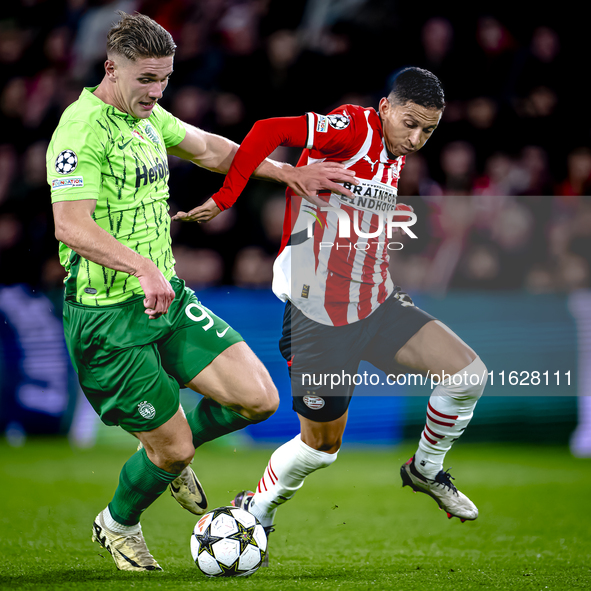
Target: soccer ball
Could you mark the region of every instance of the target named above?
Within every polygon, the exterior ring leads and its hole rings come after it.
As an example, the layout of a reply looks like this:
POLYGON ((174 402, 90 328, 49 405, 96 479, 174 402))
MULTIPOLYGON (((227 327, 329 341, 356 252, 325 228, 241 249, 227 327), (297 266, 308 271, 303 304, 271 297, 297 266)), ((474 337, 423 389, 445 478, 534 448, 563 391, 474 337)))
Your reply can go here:
POLYGON ((75 170, 77 166, 78 161, 77 156, 74 151, 70 150, 63 150, 58 156, 55 163, 55 167, 56 171, 60 174, 67 174, 75 170))
POLYGON ((191 538, 191 553, 196 565, 208 577, 250 576, 261 566, 267 550, 267 537, 261 524, 251 513, 236 507, 229 506, 217 508, 203 515, 196 525, 191 538))

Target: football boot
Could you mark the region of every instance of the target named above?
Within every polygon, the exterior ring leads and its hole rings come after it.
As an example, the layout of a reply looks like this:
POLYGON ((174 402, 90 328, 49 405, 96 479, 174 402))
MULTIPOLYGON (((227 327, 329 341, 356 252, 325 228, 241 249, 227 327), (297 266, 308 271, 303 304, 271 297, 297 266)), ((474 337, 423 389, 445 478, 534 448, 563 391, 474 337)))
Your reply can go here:
POLYGON ((425 493, 434 499, 442 510, 446 511, 448 518, 457 517, 463 522, 467 520, 475 520, 478 516, 478 509, 470 499, 456 488, 452 482, 453 478, 449 473, 449 470, 445 471, 441 470, 434 479, 430 479, 419 473, 415 466, 413 455, 405 464, 403 464, 400 470, 403 486, 409 486, 416 492, 425 493))
POLYGON ((191 467, 187 466, 176 479, 170 483, 170 490, 172 495, 181 506, 196 515, 201 515, 205 513, 207 509, 207 499, 204 491, 200 483, 191 467))
POLYGON ((138 533, 128 534, 114 532, 108 529, 105 524, 102 510, 96 518, 93 524, 92 541, 97 542, 111 554, 118 570, 131 571, 146 571, 163 570, 150 553, 145 542, 140 525, 138 533))

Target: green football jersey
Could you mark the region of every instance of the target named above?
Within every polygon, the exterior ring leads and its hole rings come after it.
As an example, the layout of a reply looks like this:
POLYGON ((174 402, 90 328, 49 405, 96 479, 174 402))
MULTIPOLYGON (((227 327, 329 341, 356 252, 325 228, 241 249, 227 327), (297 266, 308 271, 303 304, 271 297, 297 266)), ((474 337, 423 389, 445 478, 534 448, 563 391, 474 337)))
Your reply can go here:
MULTIPOLYGON (((96 87, 84 89, 79 99, 65 110, 51 140, 47 153, 47 178, 51 187, 52 203, 88 199, 97 200, 93 218, 95 222, 119 241, 155 263, 168 280, 174 275, 174 259, 172 254, 168 208, 169 189, 168 185, 169 171, 166 148, 177 145, 185 138, 186 130, 179 120, 156 104, 148 119, 138 119, 107 104, 93 94, 96 87)), ((114 304, 143 293, 138 279, 126 273, 104 267, 82 257, 61 242, 59 248, 60 260, 67 272, 65 282, 66 298, 83 305, 100 306, 114 304)))

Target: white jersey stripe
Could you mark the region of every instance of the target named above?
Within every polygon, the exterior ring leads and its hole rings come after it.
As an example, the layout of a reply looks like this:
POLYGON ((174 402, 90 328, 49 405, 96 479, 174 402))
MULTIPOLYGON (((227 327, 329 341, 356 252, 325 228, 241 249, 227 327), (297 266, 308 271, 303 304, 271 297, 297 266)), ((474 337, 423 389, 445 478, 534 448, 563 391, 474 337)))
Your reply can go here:
POLYGON ((313 113, 307 113, 308 124, 308 128, 306 148, 311 149, 314 144, 314 137, 315 117, 313 113))
POLYGON ((365 113, 364 112, 367 125, 367 133, 366 138, 363 144, 358 152, 352 158, 342 163, 346 166, 345 167, 349 168, 363 158, 368 152, 371 146, 373 137, 373 130, 369 124, 368 119, 370 111, 366 110, 365 113))
POLYGON ((291 246, 286 246, 274 261, 273 269, 272 292, 282 301, 292 300, 291 277, 291 246))

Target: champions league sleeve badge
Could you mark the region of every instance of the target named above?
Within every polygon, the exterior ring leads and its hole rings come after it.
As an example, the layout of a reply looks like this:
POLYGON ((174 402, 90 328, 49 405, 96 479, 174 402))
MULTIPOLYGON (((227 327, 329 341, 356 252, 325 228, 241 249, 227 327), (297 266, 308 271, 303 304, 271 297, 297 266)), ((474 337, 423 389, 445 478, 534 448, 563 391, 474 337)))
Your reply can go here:
POLYGON ((55 169, 57 173, 65 175, 65 174, 69 174, 75 170, 78 163, 78 159, 76 153, 72 150, 63 150, 58 156, 55 162, 55 169))
POLYGON ((327 118, 330 126, 338 130, 342 130, 346 128, 350 124, 350 120, 348 116, 337 114, 332 115, 328 115, 327 118))

